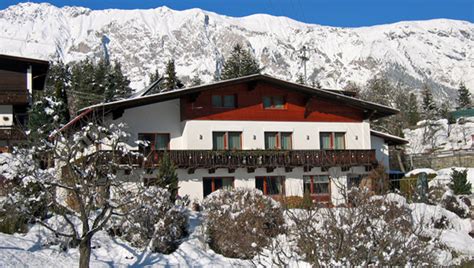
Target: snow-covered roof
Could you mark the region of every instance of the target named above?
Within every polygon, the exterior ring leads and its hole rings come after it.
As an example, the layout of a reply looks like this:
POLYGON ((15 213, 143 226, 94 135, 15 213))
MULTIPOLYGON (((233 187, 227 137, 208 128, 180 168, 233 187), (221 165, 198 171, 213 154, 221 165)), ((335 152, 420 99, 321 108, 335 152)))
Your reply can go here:
POLYGON ((418 168, 420 169, 415 169, 405 174, 405 177, 410 177, 415 176, 422 173, 426 173, 428 175, 437 175, 437 172, 435 170, 428 168, 418 168))
POLYGON ((397 136, 382 132, 373 130, 370 130, 371 135, 378 137, 383 138, 386 143, 390 145, 404 145, 409 143, 409 141, 408 140, 397 136))

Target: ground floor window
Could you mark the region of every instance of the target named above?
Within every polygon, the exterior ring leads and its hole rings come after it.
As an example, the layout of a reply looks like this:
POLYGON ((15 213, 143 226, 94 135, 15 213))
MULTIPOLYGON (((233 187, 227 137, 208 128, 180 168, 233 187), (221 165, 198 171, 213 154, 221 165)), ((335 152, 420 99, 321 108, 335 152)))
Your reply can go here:
POLYGON ((260 190, 266 195, 281 195, 285 194, 285 177, 281 176, 263 176, 261 177, 256 177, 255 180, 256 184, 256 188, 260 190))
POLYGON ((215 191, 221 189, 225 188, 223 189, 233 188, 234 182, 234 178, 232 177, 212 177, 210 178, 203 178, 203 191, 204 197, 215 191))
POLYGON ((305 194, 318 195, 329 195, 330 193, 330 180, 328 175, 306 175, 308 176, 303 176, 304 186, 304 192, 305 194))
POLYGON ((362 175, 350 174, 347 177, 347 188, 350 189, 354 187, 360 187, 360 184, 362 180, 362 175))

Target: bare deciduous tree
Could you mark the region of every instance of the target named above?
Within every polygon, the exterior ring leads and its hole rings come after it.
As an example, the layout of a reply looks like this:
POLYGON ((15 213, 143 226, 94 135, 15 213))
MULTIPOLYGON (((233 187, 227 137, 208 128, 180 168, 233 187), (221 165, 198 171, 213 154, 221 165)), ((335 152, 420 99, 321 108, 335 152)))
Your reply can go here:
POLYGON ((92 122, 85 125, 75 133, 69 136, 59 132, 55 134, 54 139, 40 141, 30 147, 17 150, 14 157, 17 162, 15 174, 22 182, 34 181, 47 196, 48 204, 48 211, 60 216, 64 220, 65 226, 55 226, 40 218, 36 218, 36 222, 53 232, 57 236, 68 238, 70 246, 78 246, 80 255, 79 268, 89 267, 92 237, 107 224, 112 215, 119 213, 121 208, 133 201, 133 197, 141 191, 141 180, 135 177, 133 191, 129 189, 130 183, 126 183, 117 176, 117 170, 125 168, 132 168, 129 161, 139 157, 139 153, 131 153, 125 143, 129 135, 124 129, 124 125, 111 124, 105 127, 92 122), (45 169, 42 163, 45 155, 48 155, 49 161, 55 163, 55 168, 45 169))

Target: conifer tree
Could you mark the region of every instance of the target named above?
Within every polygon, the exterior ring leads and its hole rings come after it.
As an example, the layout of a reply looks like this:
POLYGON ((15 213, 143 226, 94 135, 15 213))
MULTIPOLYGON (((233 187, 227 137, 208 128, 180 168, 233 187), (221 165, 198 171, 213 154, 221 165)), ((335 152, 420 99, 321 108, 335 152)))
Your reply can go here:
POLYGON ((296 83, 300 84, 305 85, 305 80, 302 74, 299 74, 297 78, 296 83))
POLYGON ((197 86, 202 84, 203 82, 200 78, 198 74, 196 73, 193 77, 191 81, 191 86, 197 86))
POLYGON ((458 98, 457 100, 459 108, 464 109, 470 108, 472 104, 471 101, 471 95, 468 88, 467 89, 465 85, 462 81, 461 83, 458 90, 458 98))
POLYGON ((463 195, 463 194, 467 195, 471 194, 471 190, 472 186, 470 182, 467 181, 467 169, 465 169, 461 171, 459 171, 453 168, 452 170, 451 179, 449 186, 453 191, 454 195, 463 195))
POLYGON ((174 201, 177 195, 178 191, 178 177, 176 173, 176 168, 170 158, 168 153, 166 151, 162 157, 160 163, 157 180, 157 185, 169 191, 172 199, 174 201))
POLYGON ((416 95, 413 92, 409 94, 408 102, 407 103, 406 118, 408 126, 415 126, 420 119, 419 109, 418 107, 418 103, 416 95))
POLYGON ((69 89, 70 82, 70 78, 69 66, 61 62, 58 62, 51 64, 46 81, 45 89, 34 96, 33 104, 29 111, 28 129, 29 128, 31 132, 30 137, 34 140, 45 138, 54 130, 53 122, 57 125, 65 125, 70 119, 67 93, 69 89))
POLYGON ((241 45, 237 43, 234 47, 229 58, 224 63, 222 72, 220 78, 223 80, 235 78, 249 75, 254 74, 260 73, 262 70, 257 61, 252 55, 249 51, 243 49, 241 45))
POLYGON ((167 62, 166 69, 164 79, 164 90, 167 91, 177 89, 183 87, 183 85, 177 76, 177 74, 175 68, 175 64, 174 60, 170 60, 167 62))
POLYGON ((156 69, 155 70, 155 71, 149 74, 149 81, 148 85, 149 85, 153 83, 157 80, 161 78, 158 68, 156 69))
POLYGON ((113 66, 109 71, 110 83, 106 86, 109 86, 105 89, 109 92, 112 92, 109 97, 106 101, 112 101, 116 100, 125 99, 131 96, 133 90, 129 86, 130 82, 127 77, 124 76, 122 70, 120 62, 116 61, 113 66))
POLYGON ((423 85, 422 96, 422 106, 424 119, 432 120, 436 119, 437 115, 437 107, 432 94, 431 89, 426 83, 423 85))
POLYGON ((386 77, 376 77, 371 79, 367 83, 367 87, 365 91, 361 93, 361 97, 366 100, 387 106, 393 107, 394 92, 396 92, 395 88, 386 77))

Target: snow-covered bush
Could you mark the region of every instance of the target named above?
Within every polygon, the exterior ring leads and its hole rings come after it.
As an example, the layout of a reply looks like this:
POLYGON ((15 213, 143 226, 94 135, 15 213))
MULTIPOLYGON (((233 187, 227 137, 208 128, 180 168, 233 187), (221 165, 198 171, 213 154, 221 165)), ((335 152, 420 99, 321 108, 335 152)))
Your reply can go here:
POLYGON ((261 191, 252 189, 238 189, 229 190, 219 190, 209 195, 204 201, 203 205, 204 209, 207 214, 206 225, 209 245, 214 251, 227 257, 247 259, 251 259, 270 243, 273 238, 280 234, 285 233, 285 222, 280 204, 268 196, 264 196, 261 191))
POLYGON ((43 190, 37 182, 30 182, 24 183, 9 181, 13 186, 10 187, 10 191, 6 197, 4 197, 0 203, 0 232, 8 233, 21 232, 27 232, 27 224, 35 221, 35 219, 42 219, 46 218, 49 209, 48 206, 49 205, 48 196, 43 190))
POLYGON ((170 193, 165 189, 154 186, 150 186, 140 195, 133 194, 132 201, 121 210, 123 216, 114 218, 112 226, 109 230, 114 234, 118 235, 136 247, 143 248, 149 246, 150 250, 154 252, 158 252, 167 254, 171 253, 177 249, 181 241, 187 234, 187 215, 184 206, 175 204, 172 200, 170 193))
POLYGON ((468 205, 459 197, 454 195, 451 191, 447 191, 443 196, 441 202, 440 201, 441 206, 457 215, 462 218, 466 218, 469 217, 470 210, 468 205))
POLYGON ((370 265, 379 266, 413 266, 433 264, 431 239, 422 237, 414 225, 410 209, 406 207, 404 202, 399 202, 396 194, 391 194, 389 199, 378 196, 370 196, 367 191, 360 191, 354 188, 351 193, 353 206, 345 208, 322 208, 311 210, 301 210, 289 214, 292 224, 292 233, 296 238, 296 250, 306 261, 315 266, 366 266, 370 265))
POLYGON ((434 205, 438 205, 454 213, 460 217, 465 218, 469 217, 470 209, 469 210, 470 204, 470 199, 463 197, 454 195, 452 190, 448 186, 439 184, 435 184, 429 188, 429 203, 434 205))

